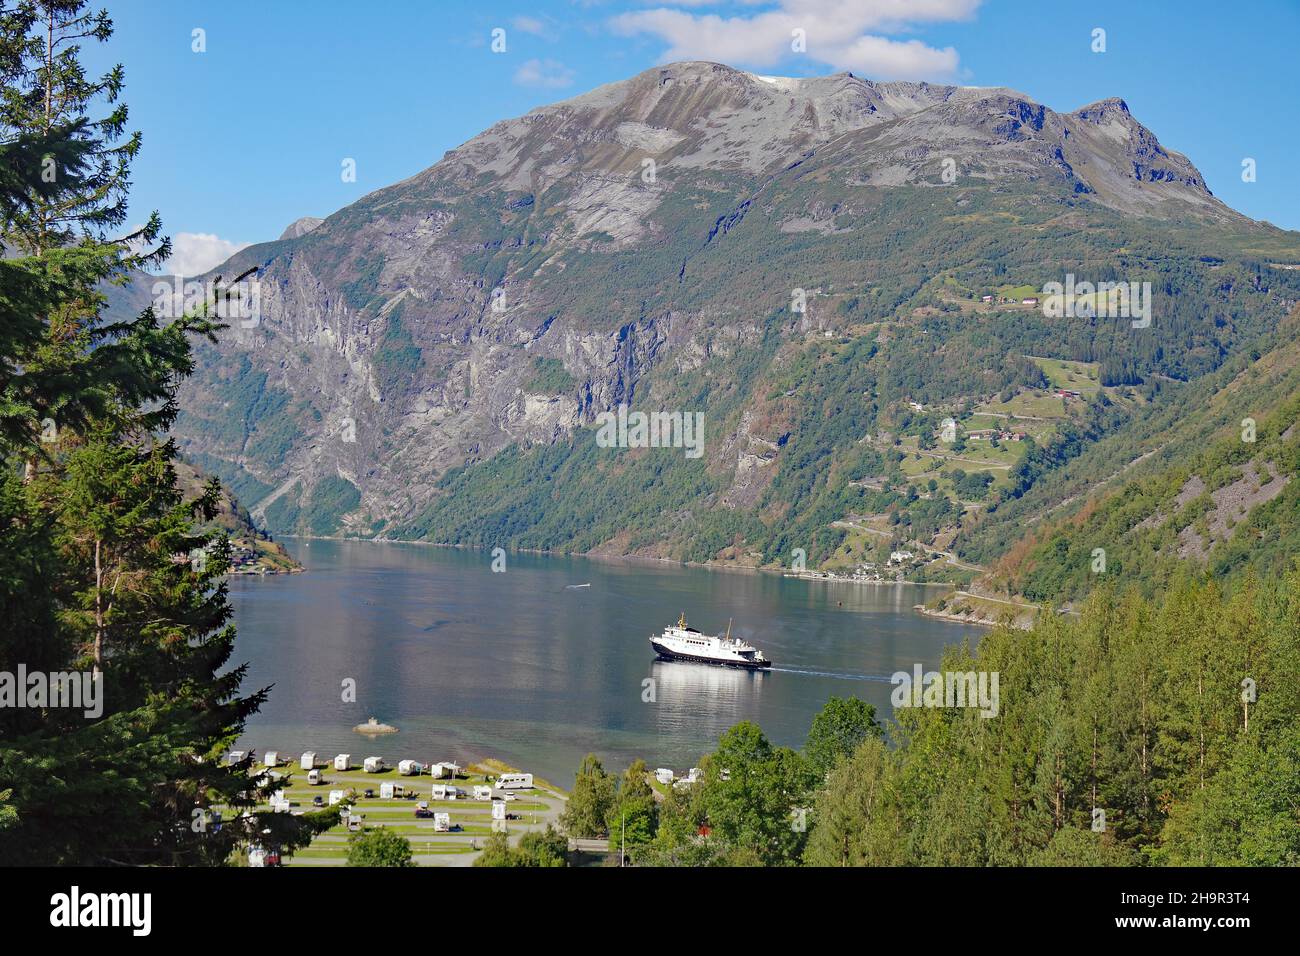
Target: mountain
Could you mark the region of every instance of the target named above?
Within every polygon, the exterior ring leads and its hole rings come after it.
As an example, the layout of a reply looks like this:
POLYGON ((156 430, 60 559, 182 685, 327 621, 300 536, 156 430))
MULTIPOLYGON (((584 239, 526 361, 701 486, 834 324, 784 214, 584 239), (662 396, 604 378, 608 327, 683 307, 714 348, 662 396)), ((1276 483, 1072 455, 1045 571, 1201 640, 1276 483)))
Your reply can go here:
POLYGON ((273 532, 415 539, 490 547, 524 547, 750 564, 788 564, 799 548, 811 566, 962 581, 989 574, 1031 527, 1089 497, 1073 474, 1108 477, 1098 469, 1193 397, 1237 415, 1226 370, 1271 349, 1300 293, 1300 235, 1249 220, 1217 201, 1190 160, 1164 146, 1115 98, 1061 114, 1011 90, 874 82, 848 74, 804 79, 761 77, 713 63, 674 63, 495 125, 414 177, 367 195, 304 233, 243 249, 214 273, 259 269, 260 320, 233 324, 184 388, 176 434, 190 460, 221 477, 273 532), (702 415, 704 439, 698 458, 679 448, 605 448, 596 440, 600 415, 620 407, 702 415), (1036 300, 1047 282, 1150 282, 1151 320, 1051 317, 1036 300), (887 561, 901 547, 916 559, 887 561))
POLYGON ((296 220, 287 227, 280 236, 280 240, 287 240, 299 238, 309 233, 321 224, 324 220, 317 217, 305 216, 296 220))

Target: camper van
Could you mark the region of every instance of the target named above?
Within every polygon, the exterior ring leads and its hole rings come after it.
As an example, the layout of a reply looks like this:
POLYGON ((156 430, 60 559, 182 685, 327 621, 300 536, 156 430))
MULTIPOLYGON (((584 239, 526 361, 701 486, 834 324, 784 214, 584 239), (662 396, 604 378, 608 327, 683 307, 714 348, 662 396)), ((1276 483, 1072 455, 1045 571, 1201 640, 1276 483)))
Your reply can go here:
POLYGON ((399 761, 398 770, 400 775, 419 775, 422 771, 422 766, 418 761, 407 759, 399 761))
POLYGON ((533 789, 533 775, 529 773, 503 773, 496 779, 495 788, 503 790, 526 789, 533 789))
POLYGON ((282 761, 278 752, 276 751, 267 751, 264 757, 264 762, 265 766, 272 768, 279 766, 282 761))
POLYGON ((376 773, 381 772, 385 769, 383 759, 377 756, 371 756, 365 758, 363 763, 364 771, 368 773, 376 773))
POLYGON ((448 832, 451 830, 450 817, 448 813, 434 813, 434 830, 437 832, 448 832))
POLYGON ((300 764, 300 769, 309 771, 315 767, 316 752, 304 752, 301 757, 300 764))
POLYGON ((473 788, 473 796, 475 800, 491 800, 492 789, 491 786, 479 785, 473 788))
POLYGON ((333 806, 341 802, 345 799, 345 792, 342 790, 330 790, 328 805, 333 806))
POLYGON ((404 797, 404 786, 399 783, 386 782, 381 784, 380 789, 380 799, 399 799, 404 797))
POLYGON ((321 771, 317 769, 313 769, 308 772, 307 781, 309 785, 320 785, 322 781, 321 771))
POLYGON ((277 867, 282 865, 281 852, 278 846, 263 847, 262 845, 256 844, 249 848, 248 859, 250 867, 277 867))
POLYGON ((334 759, 333 764, 335 771, 347 771, 351 769, 350 760, 350 754, 339 754, 334 759))

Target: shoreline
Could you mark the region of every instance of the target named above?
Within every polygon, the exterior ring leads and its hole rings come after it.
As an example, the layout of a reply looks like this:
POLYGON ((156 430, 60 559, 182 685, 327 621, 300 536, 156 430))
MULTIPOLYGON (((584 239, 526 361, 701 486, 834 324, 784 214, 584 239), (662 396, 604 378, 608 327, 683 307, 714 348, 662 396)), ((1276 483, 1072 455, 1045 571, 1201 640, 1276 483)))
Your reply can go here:
MULTIPOLYGON (((569 552, 529 548, 517 548, 510 552, 557 558, 573 558, 611 564, 647 564, 666 565, 704 570, 762 575, 779 575, 783 577, 825 582, 891 586, 940 587, 956 589, 958 585, 953 582, 880 581, 856 579, 851 577, 833 576, 828 577, 816 572, 793 572, 784 567, 759 566, 689 561, 643 555, 616 555, 597 552, 569 552)), ((401 539, 336 536, 291 535, 283 534, 276 539, 308 541, 335 541, 349 543, 375 543, 405 545, 487 553, 491 551, 478 546, 401 539)))
POLYGON ((914 605, 913 610, 924 616, 948 622, 992 628, 997 626, 997 622, 975 617, 961 615, 927 608, 923 605, 914 605))

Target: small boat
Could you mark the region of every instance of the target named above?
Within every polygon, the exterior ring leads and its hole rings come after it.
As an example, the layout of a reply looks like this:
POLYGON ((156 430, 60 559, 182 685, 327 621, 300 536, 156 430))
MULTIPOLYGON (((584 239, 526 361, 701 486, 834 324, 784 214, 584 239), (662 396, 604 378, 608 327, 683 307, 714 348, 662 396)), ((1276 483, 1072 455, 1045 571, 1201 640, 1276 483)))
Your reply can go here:
POLYGON ((565 589, 574 589, 587 588, 591 587, 591 583, 585 583, 581 584, 577 584, 567 585, 565 589))
POLYGON ((661 635, 650 637, 650 644, 660 659, 704 663, 755 670, 770 668, 772 663, 764 654, 752 645, 730 635, 731 621, 725 635, 707 635, 687 625, 683 612, 678 623, 665 628, 661 635))

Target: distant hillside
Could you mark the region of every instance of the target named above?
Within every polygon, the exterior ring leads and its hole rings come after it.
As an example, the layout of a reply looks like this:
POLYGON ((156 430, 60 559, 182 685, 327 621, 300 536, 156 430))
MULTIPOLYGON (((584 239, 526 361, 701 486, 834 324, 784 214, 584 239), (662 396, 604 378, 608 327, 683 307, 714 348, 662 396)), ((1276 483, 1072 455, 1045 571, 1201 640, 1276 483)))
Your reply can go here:
MULTIPOLYGON (((997 565, 989 581, 1035 600, 1079 597, 1091 587, 1098 573, 1147 584, 1146 590, 1163 585, 1188 565, 1208 569, 1220 580, 1233 577, 1249 566, 1265 576, 1280 576, 1300 553, 1300 440, 1300 308, 1278 331, 1279 343, 1259 356, 1245 355, 1200 388, 1184 388, 1185 401, 1167 407, 1125 436, 1130 465, 1108 481, 1101 481, 1114 466, 1115 441, 1105 442, 1083 455, 1062 473, 1079 483, 1089 472, 1096 476, 1088 491, 1051 509, 997 565), (1093 571, 1094 549, 1104 549, 1104 571, 1093 571)), ((1069 486, 1058 480, 1057 492, 1069 486)), ((978 533, 970 535, 978 548, 978 533)))
MULTIPOLYGON (((231 574, 244 574, 283 573, 301 571, 303 567, 289 555, 282 545, 275 541, 255 524, 247 511, 228 490, 223 489, 218 515, 205 528, 215 528, 225 531, 231 540, 232 554, 231 574)), ((178 485, 188 498, 197 497, 208 479, 191 465, 179 459, 175 464, 178 485)))

